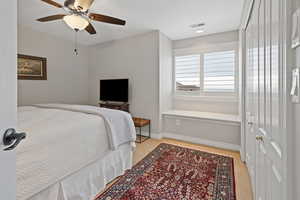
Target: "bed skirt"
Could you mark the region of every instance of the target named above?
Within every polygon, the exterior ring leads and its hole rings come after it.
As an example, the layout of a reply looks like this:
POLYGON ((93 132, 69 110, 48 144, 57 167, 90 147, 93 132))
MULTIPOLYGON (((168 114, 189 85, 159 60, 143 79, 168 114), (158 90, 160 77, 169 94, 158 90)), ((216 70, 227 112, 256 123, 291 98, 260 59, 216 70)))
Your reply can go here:
POLYGON ((29 200, 93 200, 101 191, 105 189, 106 185, 117 177, 123 175, 126 170, 132 168, 133 154, 133 147, 129 144, 121 146, 117 151, 112 151, 102 158, 95 162, 85 167, 44 190, 28 199, 29 200))

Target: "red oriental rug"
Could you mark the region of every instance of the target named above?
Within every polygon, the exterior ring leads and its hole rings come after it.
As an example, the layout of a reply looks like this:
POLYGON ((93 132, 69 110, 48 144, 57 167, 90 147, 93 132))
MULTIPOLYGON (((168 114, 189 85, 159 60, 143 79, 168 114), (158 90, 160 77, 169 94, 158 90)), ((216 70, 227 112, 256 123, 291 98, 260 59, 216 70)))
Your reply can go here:
POLYGON ((236 200, 233 158, 223 156, 200 151, 167 144, 160 144, 156 149, 149 154, 123 176, 106 191, 96 198, 96 200, 236 200))

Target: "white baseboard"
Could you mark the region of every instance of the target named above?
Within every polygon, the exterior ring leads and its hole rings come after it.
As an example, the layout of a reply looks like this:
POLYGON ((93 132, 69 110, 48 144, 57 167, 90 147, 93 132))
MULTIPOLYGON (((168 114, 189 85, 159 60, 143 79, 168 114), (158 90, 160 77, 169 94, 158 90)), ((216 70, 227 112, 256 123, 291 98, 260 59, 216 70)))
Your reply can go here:
POLYGON ((203 139, 195 137, 188 136, 171 133, 164 133, 162 134, 163 138, 168 138, 173 139, 180 140, 197 144, 201 144, 203 145, 210 146, 218 148, 226 149, 236 151, 240 151, 240 146, 238 145, 227 143, 220 142, 203 139))

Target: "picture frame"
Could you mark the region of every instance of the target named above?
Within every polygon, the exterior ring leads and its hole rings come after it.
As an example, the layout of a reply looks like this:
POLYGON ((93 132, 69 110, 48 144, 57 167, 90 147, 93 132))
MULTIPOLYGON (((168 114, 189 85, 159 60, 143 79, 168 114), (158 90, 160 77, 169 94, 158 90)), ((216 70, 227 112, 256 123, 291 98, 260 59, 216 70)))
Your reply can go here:
POLYGON ((17 65, 18 80, 47 80, 47 59, 42 57, 30 56, 28 55, 18 54, 18 61, 17 65))

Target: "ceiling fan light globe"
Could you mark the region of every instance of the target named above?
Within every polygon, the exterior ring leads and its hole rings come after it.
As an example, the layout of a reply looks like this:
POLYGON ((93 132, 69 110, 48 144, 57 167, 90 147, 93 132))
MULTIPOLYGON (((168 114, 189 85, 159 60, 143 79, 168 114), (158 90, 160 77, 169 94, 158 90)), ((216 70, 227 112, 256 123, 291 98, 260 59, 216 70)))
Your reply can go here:
POLYGON ((76 30, 83 30, 89 25, 89 21, 83 17, 82 16, 73 14, 74 15, 69 15, 64 17, 63 19, 64 21, 71 29, 76 30))

